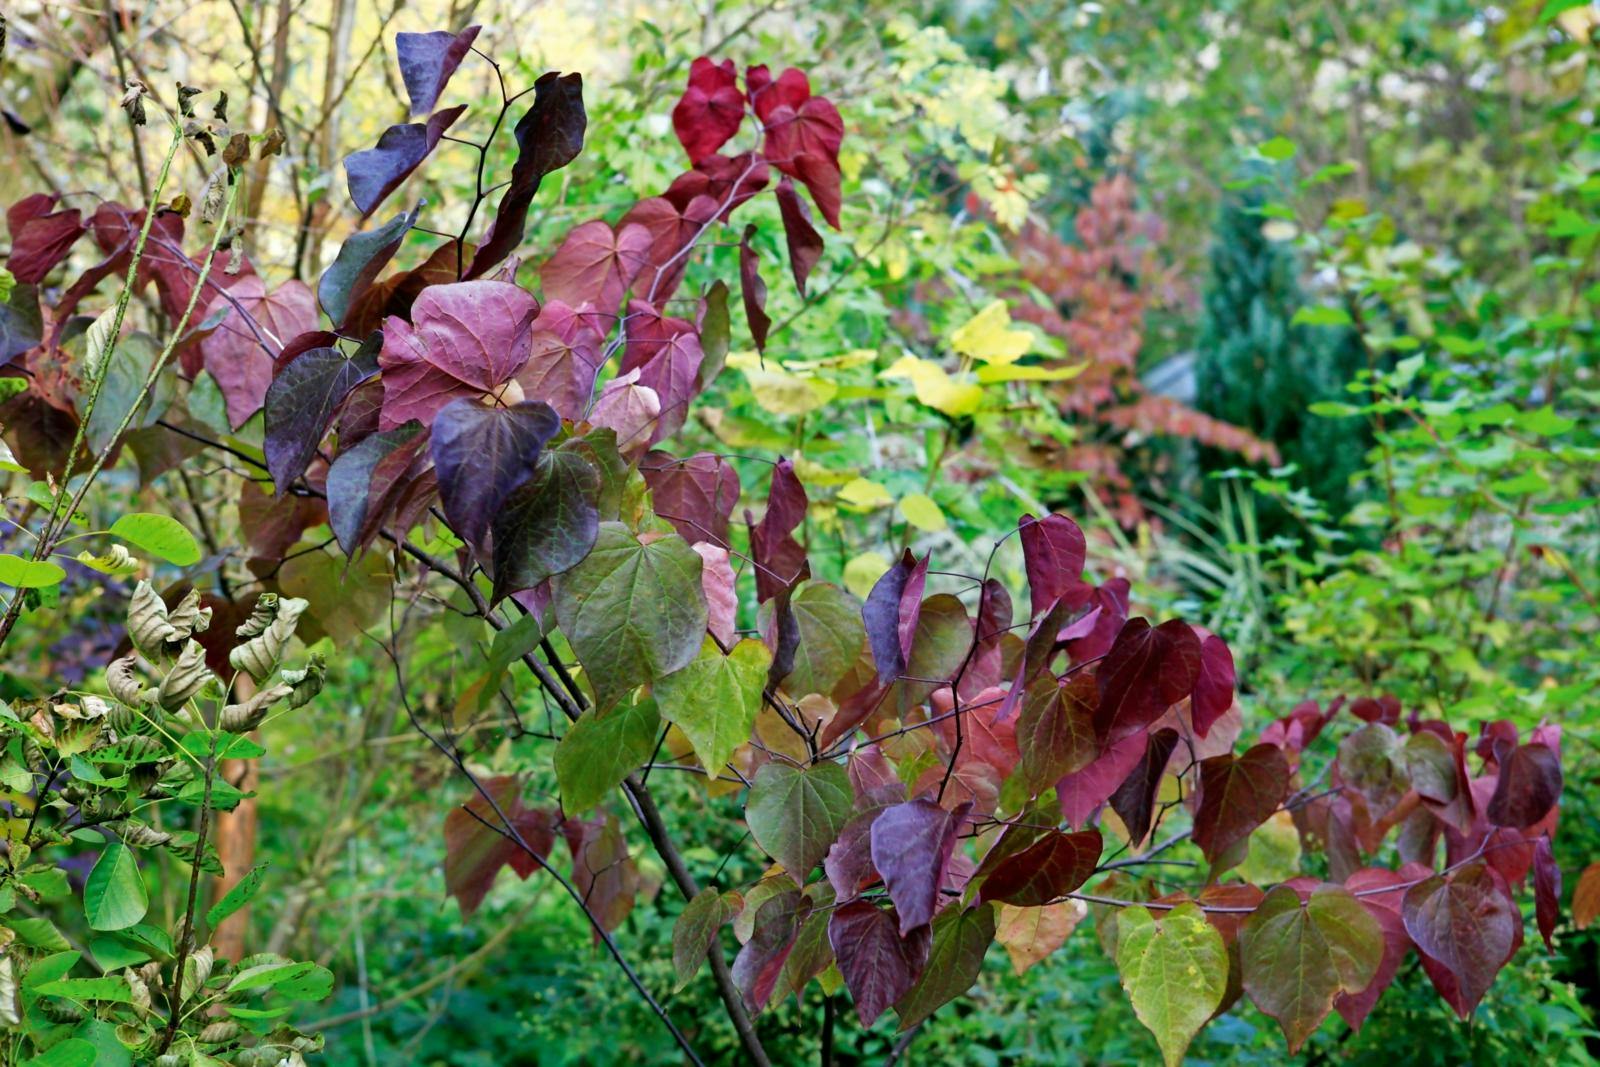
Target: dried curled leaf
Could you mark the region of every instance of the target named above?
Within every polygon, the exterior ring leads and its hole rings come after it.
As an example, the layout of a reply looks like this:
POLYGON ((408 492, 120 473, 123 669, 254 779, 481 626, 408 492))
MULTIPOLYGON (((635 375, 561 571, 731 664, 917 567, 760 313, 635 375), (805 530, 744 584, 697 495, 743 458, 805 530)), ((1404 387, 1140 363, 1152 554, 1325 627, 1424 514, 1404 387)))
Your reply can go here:
POLYGON ((281 128, 274 127, 266 132, 265 137, 258 149, 257 159, 263 159, 280 154, 286 141, 286 136, 281 128))
POLYGON ((125 91, 119 102, 119 106, 128 113, 133 125, 142 127, 147 123, 144 107, 144 98, 148 93, 148 87, 137 78, 130 78, 125 83, 125 91))
POLYGON ((138 561, 133 558, 124 545, 114 543, 105 554, 97 556, 86 550, 78 554, 77 559, 81 564, 101 573, 116 575, 131 573, 138 569, 138 561))
POLYGON ((214 950, 209 944, 193 952, 186 962, 180 993, 183 1000, 189 1000, 208 980, 212 971, 215 957, 214 950))
POLYGON ((126 626, 129 638, 134 647, 147 658, 154 660, 164 653, 166 644, 180 639, 177 630, 170 622, 165 604, 147 581, 139 581, 130 600, 126 618, 126 626))
POLYGON ((152 1002, 150 988, 138 971, 130 968, 123 971, 123 977, 127 981, 130 991, 130 1004, 141 1016, 151 1014, 152 1002))
POLYGON ((239 1024, 230 1020, 222 1020, 208 1024, 200 1033, 198 1040, 202 1043, 219 1043, 228 1041, 235 1037, 240 1031, 239 1024))
POLYGON ((197 642, 189 639, 173 665, 160 684, 157 694, 158 701, 165 710, 175 711, 196 695, 214 677, 206 665, 204 648, 197 642))
POLYGON ((248 671, 258 683, 271 674, 293 634, 299 618, 309 605, 306 600, 299 598, 279 598, 265 593, 259 600, 249 619, 237 629, 238 636, 250 638, 230 652, 230 663, 235 669, 248 671))
POLYGON ((319 653, 312 653, 308 659, 307 667, 297 670, 286 670, 280 673, 282 680, 293 688, 290 701, 290 708, 297 708, 306 704, 320 692, 324 683, 326 666, 324 657, 319 653))
POLYGON ((208 630, 212 619, 212 608, 202 607, 200 593, 196 590, 190 590, 175 608, 168 611, 168 621, 177 632, 177 637, 172 640, 183 640, 208 630))
POLYGON ((271 706, 286 697, 292 695, 293 689, 287 685, 277 685, 261 691, 243 703, 226 705, 218 720, 220 728, 232 733, 245 733, 256 728, 265 718, 271 706))
POLYGON ((113 828, 126 844, 137 847, 155 847, 165 844, 171 840, 174 835, 134 820, 123 820, 113 824, 113 828))
POLYGON ((222 158, 224 163, 231 167, 237 167, 248 161, 249 155, 249 138, 247 134, 240 132, 231 135, 222 152, 222 158))
POLYGON ((194 110, 192 100, 204 90, 178 83, 177 94, 181 117, 194 117, 194 110))

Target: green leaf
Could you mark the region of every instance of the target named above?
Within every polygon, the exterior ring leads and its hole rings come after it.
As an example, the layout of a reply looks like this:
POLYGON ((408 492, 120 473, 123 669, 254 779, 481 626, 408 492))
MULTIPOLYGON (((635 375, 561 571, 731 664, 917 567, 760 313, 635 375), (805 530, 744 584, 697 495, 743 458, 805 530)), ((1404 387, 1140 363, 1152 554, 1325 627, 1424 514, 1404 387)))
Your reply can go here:
POLYGON ((292 1000, 321 1000, 332 991, 333 977, 330 971, 312 962, 277 962, 258 965, 241 971, 233 977, 226 988, 228 993, 267 989, 292 1000))
POLYGON ((135 857, 131 850, 121 843, 111 843, 103 851, 89 875, 84 887, 84 909, 91 929, 106 931, 123 929, 141 921, 148 909, 148 894, 135 857))
POLYGON ((1279 136, 1262 143, 1257 148, 1258 153, 1264 158, 1279 162, 1293 158, 1297 151, 1295 143, 1289 139, 1279 136))
POLYGON ((94 1045, 88 1041, 80 1038, 69 1038, 49 1047, 48 1051, 21 1062, 20 1067, 95 1067, 98 1062, 98 1051, 94 1045))
POLYGON ((206 913, 205 917, 207 925, 214 928, 221 922, 247 904, 253 897, 259 888, 268 864, 261 863, 256 865, 218 901, 206 913))
POLYGON ((49 560, 31 561, 12 554, 0 554, 0 583, 18 588, 45 588, 59 584, 65 577, 65 570, 49 560))
POLYGON ((1363 409, 1357 406, 1335 401, 1320 401, 1309 405, 1307 409, 1309 413, 1320 417, 1343 418, 1362 414, 1363 409))
POLYGON ((758 771, 748 797, 745 815, 751 833, 757 844, 799 882, 820 862, 853 812, 853 792, 844 766, 826 761, 803 770, 777 761, 765 764, 758 771))
POLYGON ((895 1005, 900 1031, 906 1031, 930 1016, 940 1007, 967 992, 978 978, 987 948, 993 942, 996 929, 996 906, 990 902, 966 910, 958 905, 948 907, 935 918, 932 924, 932 941, 926 965, 918 981, 895 1005))
POLYGON ((1312 307, 1306 306, 1297 310, 1291 320, 1291 325, 1336 326, 1349 326, 1353 324, 1351 316, 1345 309, 1337 307, 1312 307))
POLYGON ((790 673, 782 680, 783 688, 796 697, 814 693, 828 694, 861 657, 866 641, 859 599, 835 585, 822 582, 806 582, 791 598, 791 610, 800 638, 790 673))
POLYGON ((583 812, 599 803, 630 773, 649 760, 655 747, 660 718, 654 701, 646 699, 601 713, 591 708, 572 724, 557 747, 554 760, 564 810, 570 814, 583 812))
POLYGON ((748 741, 762 702, 762 694, 772 657, 765 645, 757 640, 743 639, 725 656, 713 638, 707 636, 697 657, 683 668, 661 678, 651 687, 663 717, 679 726, 691 742, 702 765, 712 775, 721 770, 738 746, 748 741))
POLYGON ((1178 1067, 1193 1037, 1219 1007, 1226 993, 1229 966, 1227 949, 1220 933, 1208 922, 1199 906, 1185 902, 1156 919, 1146 907, 1124 907, 1117 913, 1115 958, 1122 984, 1140 1021, 1154 1034, 1168 1067, 1178 1067))
POLYGON ((734 918, 743 906, 742 898, 735 892, 722 893, 713 887, 705 887, 689 901, 675 923, 672 937, 674 969, 678 978, 674 991, 681 990, 694 976, 704 962, 720 928, 734 918))
POLYGON ((191 533, 181 524, 169 516, 150 513, 132 513, 121 517, 112 526, 109 532, 132 545, 175 565, 186 567, 199 562, 201 558, 200 547, 191 533))
POLYGON ((512 664, 537 647, 543 635, 537 618, 532 615, 524 615, 502 630, 496 632, 488 658, 488 664, 478 692, 478 711, 485 710, 498 693, 502 679, 512 664))
POLYGON ((679 536, 661 536, 644 544, 621 522, 602 523, 594 548, 580 564, 555 579, 554 602, 557 620, 583 667, 600 708, 608 708, 632 689, 679 669, 696 657, 709 618, 701 585, 701 558, 679 536))
POLYGON ((42 984, 34 990, 42 996, 60 996, 80 1002, 105 1001, 131 1003, 132 995, 127 980, 119 976, 104 976, 95 978, 62 979, 42 984))
MULTIPOLYGON (((18 942, 30 947, 46 951, 65 953, 71 948, 70 944, 53 923, 43 918, 16 916, 7 916, 3 923, 16 934, 18 942)), ((39 967, 36 963, 29 973, 30 975, 39 967)), ((76 960, 77 954, 71 953, 76 960)))
POLYGON ((1243 988, 1260 1010, 1279 1021, 1293 1055, 1328 1015, 1337 992, 1360 993, 1374 979, 1383 951, 1383 932, 1377 921, 1351 893, 1339 886, 1319 886, 1305 903, 1291 887, 1280 886, 1272 890, 1241 928, 1239 939, 1243 988))

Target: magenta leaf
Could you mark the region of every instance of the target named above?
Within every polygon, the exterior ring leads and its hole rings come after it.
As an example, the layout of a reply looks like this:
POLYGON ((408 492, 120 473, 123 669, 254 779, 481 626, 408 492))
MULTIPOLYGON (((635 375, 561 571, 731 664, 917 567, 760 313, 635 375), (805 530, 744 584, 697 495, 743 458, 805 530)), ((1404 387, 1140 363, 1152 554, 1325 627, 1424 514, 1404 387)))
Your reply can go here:
POLYGON ((1230 848, 1247 837, 1276 812, 1288 795, 1290 783, 1290 769, 1284 751, 1276 745, 1262 743, 1253 747, 1238 757, 1227 754, 1203 760, 1200 765, 1200 802, 1194 818, 1193 838, 1208 860, 1215 861, 1230 848))
POLYGON ((1041 906, 1059 899, 1082 886, 1094 871, 1102 852, 1103 842, 1098 830, 1091 829, 1076 833, 1048 832, 1042 839, 997 865, 981 885, 979 899, 983 901, 995 900, 1018 906, 1041 906))
POLYGON ((401 76, 409 97, 411 114, 417 116, 433 109, 449 80, 469 51, 482 28, 474 24, 454 35, 446 31, 396 33, 395 47, 401 76))
POLYGON ((1435 876, 1411 888, 1405 895, 1401 911, 1406 929, 1419 950, 1454 977, 1458 997, 1453 1005, 1465 1019, 1485 994, 1497 974, 1514 952, 1522 918, 1509 898, 1503 878, 1481 861, 1462 868, 1447 876, 1435 876))
POLYGON ((729 521, 741 491, 737 471, 719 455, 703 452, 680 460, 664 450, 647 453, 640 462, 640 470, 650 491, 654 512, 671 523, 689 544, 706 541, 722 547, 728 546, 729 521))
POLYGON ((431 286, 423 290, 412 307, 411 322, 391 316, 384 325, 384 343, 380 358, 384 395, 382 426, 387 430, 413 418, 429 426, 437 413, 453 400, 493 392, 513 376, 531 358, 532 326, 539 309, 533 297, 516 286, 496 281, 473 281, 431 286))
POLYGON ((1127 828, 1130 842, 1136 845, 1144 840, 1149 832, 1154 812, 1156 794, 1166 767, 1179 740, 1177 729, 1165 728, 1151 734, 1145 751, 1139 762, 1109 798, 1109 803, 1127 828))
POLYGON ((501 199, 489 230, 476 252, 465 277, 478 278, 505 259, 522 241, 528 210, 544 176, 569 164, 582 150, 587 120, 583 102, 581 75, 547 72, 535 82, 535 101, 513 129, 519 152, 508 186, 501 199))
POLYGON ((230 423, 237 428, 261 409, 274 374, 274 362, 288 341, 316 329, 317 319, 314 299, 308 287, 298 280, 290 280, 268 293, 261 279, 254 275, 240 278, 224 295, 219 292, 209 306, 210 313, 227 309, 218 326, 199 343, 205 369, 215 379, 225 399, 230 423))
POLYGON ((642 226, 628 224, 615 231, 605 220, 594 219, 572 229, 557 251, 540 269, 546 298, 562 301, 574 307, 589 303, 604 315, 614 315, 622 297, 644 266, 652 243, 651 233, 642 226))
POLYGON ((709 196, 696 196, 681 207, 664 197, 649 197, 638 202, 619 220, 618 229, 624 229, 631 225, 643 227, 650 233, 650 244, 643 256, 637 286, 644 300, 658 304, 671 297, 681 282, 690 259, 687 251, 717 214, 718 206, 709 196))
POLYGON ((1516 747, 1500 763, 1496 788, 1487 808, 1487 817, 1492 824, 1522 829, 1540 822, 1561 798, 1563 779, 1559 756, 1545 744, 1530 743, 1516 747))
POLYGON ((740 272, 743 302, 754 343, 760 352, 764 352, 771 321, 765 310, 767 288, 759 273, 759 256, 749 242, 757 230, 754 225, 747 225, 739 246, 740 272))
POLYGON ((618 374, 638 371, 638 384, 653 390, 659 398, 661 407, 657 424, 649 444, 675 433, 682 425, 689 405, 697 394, 698 372, 704 357, 698 334, 688 320, 661 315, 650 304, 631 300, 625 325, 627 344, 618 374))
POLYGON ((561 419, 550 406, 540 401, 527 401, 507 407, 487 405, 465 397, 451 402, 437 413, 432 428, 431 449, 445 513, 456 533, 471 545, 481 545, 486 531, 512 492, 528 478, 544 444, 560 429, 561 419))
POLYGON ((674 130, 693 163, 698 163, 717 152, 737 131, 743 120, 745 98, 738 88, 734 63, 728 59, 717 65, 708 57, 700 56, 691 65, 687 89, 672 112, 674 130))
POLYGON ((492 517, 494 601, 512 592, 533 588, 552 576, 564 573, 585 559, 598 540, 601 478, 594 466, 578 452, 565 446, 540 453, 527 479, 515 488, 492 517))
POLYGON ((1148 732, 1138 731, 1110 744, 1094 761, 1079 770, 1065 776, 1055 786, 1063 817, 1069 825, 1082 826, 1099 806, 1103 804, 1139 763, 1148 744, 1148 732))
POLYGON ((762 519, 750 528, 751 550, 756 570, 755 576, 758 602, 765 602, 809 576, 810 568, 804 547, 794 538, 793 533, 805 520, 809 498, 795 474, 792 462, 784 457, 775 464, 769 487, 767 509, 762 519))
POLYGON ((399 124, 391 126, 383 133, 374 147, 354 152, 345 158, 349 196, 363 218, 371 214, 431 153, 443 135, 466 110, 465 104, 435 113, 424 123, 399 124))
POLYGON ((37 192, 25 198, 7 210, 7 220, 12 240, 7 266, 17 283, 30 285, 40 283, 70 252, 73 245, 88 230, 82 221, 81 211, 75 208, 51 211, 57 201, 56 196, 37 192))
POLYGON ((812 224, 809 210, 796 192, 791 182, 785 177, 779 184, 776 194, 784 227, 791 268, 797 289, 804 299, 807 281, 824 250, 824 240, 812 224))
POLYGON ((907 993, 915 983, 927 960, 931 939, 929 926, 917 926, 905 937, 900 936, 894 911, 880 909, 868 901, 852 901, 836 908, 829 922, 828 933, 841 974, 855 1004, 858 1018, 863 1026, 870 1026, 888 1007, 907 993))
POLYGON ((335 347, 314 347, 283 366, 269 386, 265 398, 264 456, 279 497, 306 471, 341 404, 355 387, 377 373, 376 344, 367 344, 351 358, 335 347))
POLYGON ((411 212, 398 214, 382 226, 369 231, 359 231, 346 239, 333 263, 323 274, 318 283, 317 296, 322 309, 336 328, 342 327, 356 303, 368 290, 383 268, 394 256, 407 232, 415 225, 421 206, 420 202, 411 212))
POLYGON ((918 799, 888 808, 878 816, 871 829, 871 852, 873 864, 882 877, 899 914, 901 935, 919 926, 929 923, 938 909, 940 888, 956 842, 956 836, 966 817, 965 807, 951 813, 930 800, 918 799))
POLYGON ((327 483, 330 523, 342 549, 350 555, 374 536, 396 501, 404 480, 421 454, 426 438, 422 424, 412 421, 395 428, 372 434, 339 454, 328 469, 327 483))
POLYGON ((1199 674, 1201 655, 1200 643, 1189 624, 1173 619, 1153 628, 1141 617, 1126 622, 1096 671, 1100 689, 1100 700, 1095 719, 1098 734, 1110 742, 1140 730, 1156 720, 1171 705, 1190 695, 1199 674))
POLYGON ((515 376, 527 399, 544 400, 565 418, 576 421, 585 414, 603 358, 602 347, 604 339, 592 316, 578 313, 562 301, 552 300, 544 304, 532 324, 529 358, 515 376))

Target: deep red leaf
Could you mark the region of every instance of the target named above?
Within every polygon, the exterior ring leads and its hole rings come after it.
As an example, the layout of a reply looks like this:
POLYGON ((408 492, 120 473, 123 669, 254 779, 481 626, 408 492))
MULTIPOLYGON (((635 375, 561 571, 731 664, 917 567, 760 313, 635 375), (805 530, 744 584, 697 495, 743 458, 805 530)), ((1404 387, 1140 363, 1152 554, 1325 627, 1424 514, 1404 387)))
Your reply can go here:
POLYGON ((1200 802, 1194 818, 1193 839, 1208 859, 1214 862, 1230 848, 1246 838, 1276 812, 1288 795, 1290 783, 1290 770, 1284 752, 1275 745, 1262 743, 1253 747, 1238 757, 1223 755, 1203 760, 1200 765, 1200 802))
POLYGON ((804 522, 808 506, 808 496, 795 474, 792 462, 784 457, 775 464, 769 485, 767 508, 761 520, 750 527, 751 551, 756 570, 755 577, 758 602, 765 602, 810 575, 810 569, 805 550, 792 534, 804 522))
POLYGON ((710 196, 693 197, 681 208, 665 197, 652 197, 639 201, 620 219, 619 228, 635 225, 643 227, 650 233, 650 245, 644 255, 638 280, 638 292, 646 302, 658 305, 670 298, 679 286, 689 263, 688 250, 717 214, 718 204, 710 196))
POLYGON ((717 152, 738 130, 744 118, 745 95, 738 89, 736 71, 731 59, 716 65, 709 57, 700 56, 691 65, 687 89, 671 113, 674 130, 693 163, 698 163, 717 152))
POLYGON ((1510 898, 1503 878, 1485 863, 1474 863, 1445 876, 1433 877, 1407 890, 1401 910, 1406 930, 1419 949, 1454 977, 1459 998, 1452 1006, 1466 1019, 1515 950, 1522 919, 1510 898))
POLYGON ((493 803, 476 792, 465 805, 451 809, 444 821, 445 854, 444 865, 446 892, 457 898, 463 918, 470 916, 480 905, 502 867, 509 864, 522 880, 539 868, 539 862, 495 827, 505 830, 500 814, 520 833, 525 843, 541 857, 547 857, 554 842, 553 821, 549 812, 523 808, 520 783, 514 775, 482 779, 481 784, 493 803))
POLYGON ((1090 612, 1098 611, 1088 631, 1080 636, 1075 634, 1068 640, 1067 650, 1074 663, 1082 663, 1104 656, 1111 648, 1117 636, 1128 617, 1130 598, 1130 583, 1124 578, 1113 578, 1092 591, 1089 602, 1090 612))
POLYGON ((1230 650, 1223 640, 1210 632, 1196 628, 1201 644, 1200 669, 1191 698, 1192 716, 1195 732, 1202 738, 1208 734, 1211 727, 1233 704, 1236 679, 1235 664, 1230 650))
POLYGON ((824 240, 812 224, 809 210, 799 196, 787 177, 779 182, 776 194, 784 227, 792 274, 802 299, 806 296, 807 279, 824 252, 824 240))
POLYGON ((19 284, 38 284, 70 253, 74 244, 87 230, 80 210, 75 208, 51 211, 57 200, 53 195, 38 193, 25 198, 8 209, 7 218, 12 241, 7 267, 19 284))
POLYGON ((1079 888, 1093 872, 1102 852, 1103 842, 1098 830, 1091 829, 1075 833, 1048 832, 1043 839, 1001 863, 982 882, 979 899, 983 901, 995 900, 1018 906, 1040 906, 1050 903, 1079 888))
POLYGON ((756 914, 752 934, 735 959, 732 969, 732 976, 750 1010, 755 1013, 764 1010, 792 949, 801 924, 810 912, 812 904, 798 889, 789 888, 761 903, 756 914))
POLYGON ((1534 825, 1543 819, 1560 799, 1563 781, 1559 757, 1551 748, 1543 744, 1530 743, 1518 746, 1501 761, 1496 788, 1487 808, 1488 819, 1493 824, 1521 829, 1534 825))
POLYGON ((1549 952, 1553 955, 1553 933, 1559 919, 1562 874, 1553 855, 1548 836, 1540 836, 1535 842, 1533 867, 1537 926, 1549 952))
POLYGON ((572 229, 557 251, 540 269, 546 298, 562 301, 574 307, 591 304, 604 315, 613 315, 628 288, 645 265, 652 243, 650 231, 639 225, 629 224, 616 231, 603 219, 594 219, 572 229))
POLYGON ((698 374, 704 355, 699 336, 689 321, 659 314, 651 305, 635 300, 630 302, 625 327, 627 346, 618 372, 624 374, 637 370, 639 384, 653 390, 658 396, 661 408, 657 424, 648 443, 652 444, 676 432, 683 424, 690 404, 698 392, 698 374))
POLYGON ((1030 592, 1031 614, 1036 617, 1064 598, 1069 599, 1069 607, 1077 607, 1086 602, 1090 591, 1080 580, 1086 554, 1086 543, 1081 530, 1075 522, 1066 516, 1051 514, 1038 519, 1025 514, 1019 524, 1019 533, 1030 592))
POLYGON ((743 302, 753 341, 759 351, 764 352, 771 321, 765 310, 767 288, 759 273, 759 256, 749 242, 757 230, 754 225, 747 225, 739 246, 740 273, 743 302))
POLYGON ((1190 695, 1199 676, 1201 656, 1200 643, 1189 624, 1173 619, 1152 628, 1147 621, 1139 617, 1124 624, 1114 644, 1096 670, 1101 699, 1096 711, 1096 731, 1106 741, 1115 741, 1149 725, 1171 705, 1190 695))
POLYGON ((672 523, 682 537, 691 544, 707 541, 724 548, 728 547, 729 521, 739 498, 740 484, 737 471, 719 455, 703 452, 681 460, 664 451, 651 451, 640 461, 640 470, 650 490, 653 509, 658 516, 672 523))
POLYGON ((1376 975, 1367 988, 1358 993, 1339 992, 1334 999, 1334 1008, 1351 1028, 1358 1032, 1385 989, 1391 984, 1411 945, 1400 912, 1404 891, 1361 895, 1365 891, 1404 884, 1407 879, 1396 872, 1380 868, 1365 868, 1351 874, 1345 881, 1345 888, 1356 895, 1366 909, 1378 922, 1384 937, 1383 953, 1376 975))

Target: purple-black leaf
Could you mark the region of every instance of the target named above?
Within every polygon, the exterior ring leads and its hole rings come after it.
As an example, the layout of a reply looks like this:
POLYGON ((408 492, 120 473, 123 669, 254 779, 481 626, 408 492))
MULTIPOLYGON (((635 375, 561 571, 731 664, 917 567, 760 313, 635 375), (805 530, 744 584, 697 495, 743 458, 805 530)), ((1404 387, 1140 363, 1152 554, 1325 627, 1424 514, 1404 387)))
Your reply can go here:
POLYGON ((599 528, 598 500, 601 488, 600 472, 578 452, 561 447, 540 453, 530 476, 510 494, 493 517, 494 599, 534 586, 577 565, 588 555, 597 540, 599 528))
POLYGON ((431 111, 451 77, 467 54, 482 28, 474 24, 454 35, 444 30, 422 33, 402 32, 397 34, 395 45, 401 76, 409 97, 411 115, 418 115, 431 111))
POLYGON ((750 528, 751 549, 756 568, 757 601, 763 603, 785 588, 790 588, 811 574, 805 548, 794 538, 793 532, 804 521, 808 506, 807 494, 794 473, 792 462, 785 458, 777 461, 770 482, 766 514, 750 528))
POLYGON ((308 467, 339 406, 352 389, 377 373, 377 352, 382 336, 374 333, 351 358, 334 347, 317 347, 304 352, 282 367, 267 389, 264 405, 264 446, 265 458, 279 497, 308 467))
POLYGON ((917 561, 907 549, 900 559, 875 584, 862 607, 862 617, 880 684, 889 684, 904 674, 909 653, 909 636, 915 632, 928 560, 917 561), (906 608, 910 604, 909 621, 906 608))
POLYGON ((528 479, 544 445, 559 429, 562 421, 552 408, 542 401, 526 401, 507 407, 486 405, 465 397, 452 402, 440 410, 433 423, 431 448, 445 512, 456 533, 470 544, 480 546, 491 523, 514 490, 528 479))
POLYGON ((1559 757, 1553 749, 1543 744, 1531 743, 1519 746, 1501 760, 1495 791, 1487 807, 1488 819, 1493 825, 1522 829, 1540 822, 1560 798, 1563 780, 1559 757))
POLYGON ((1138 845, 1149 833, 1157 790, 1163 773, 1179 739, 1176 729, 1166 728, 1152 734, 1143 756, 1130 774, 1110 797, 1110 805, 1127 827, 1130 844, 1138 845))
POLYGON ((357 232, 346 239, 333 263, 324 273, 318 283, 317 294, 320 305, 336 329, 344 325, 352 309, 398 250, 405 235, 415 224, 422 205, 419 203, 411 212, 398 214, 382 226, 371 230, 357 232))
POLYGON ((376 146, 350 154, 345 160, 350 198, 365 219, 426 159, 444 134, 466 109, 465 104, 435 113, 424 123, 399 124, 389 127, 381 136, 376 146))

